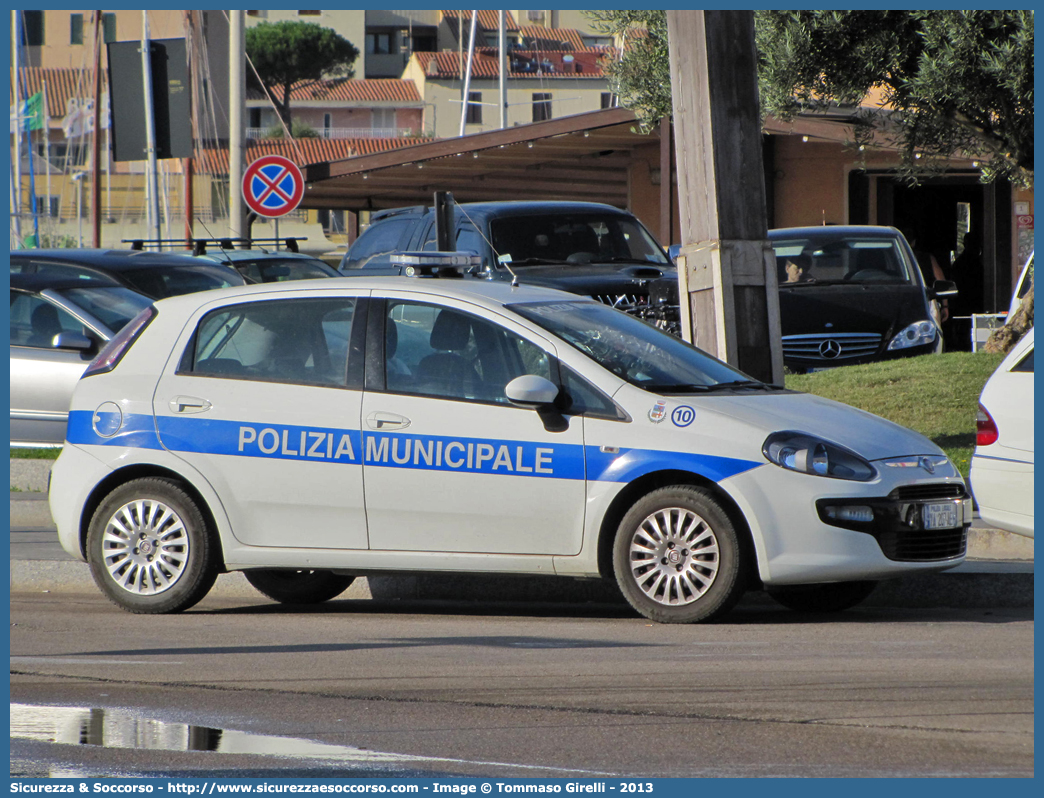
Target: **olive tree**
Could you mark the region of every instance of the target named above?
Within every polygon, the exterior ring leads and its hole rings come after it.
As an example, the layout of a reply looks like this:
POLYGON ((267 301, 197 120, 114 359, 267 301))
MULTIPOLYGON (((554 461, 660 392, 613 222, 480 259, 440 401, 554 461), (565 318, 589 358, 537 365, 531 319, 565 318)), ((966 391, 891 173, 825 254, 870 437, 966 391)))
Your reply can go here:
MULTIPOLYGON (((911 180, 937 169, 951 156, 975 157, 982 162, 984 181, 1003 176, 1025 186, 1033 183, 1033 11, 935 9, 926 11, 755 11, 755 31, 759 57, 759 88, 763 112, 787 120, 799 113, 837 107, 848 108, 857 123, 857 136, 865 140, 877 135, 896 148, 902 157, 902 172, 911 180), (860 106, 866 97, 880 96, 879 107, 860 106)), ((607 60, 606 67, 621 104, 634 110, 647 128, 672 112, 665 13, 657 10, 588 12, 601 31, 624 37, 627 43, 620 60, 607 60)))

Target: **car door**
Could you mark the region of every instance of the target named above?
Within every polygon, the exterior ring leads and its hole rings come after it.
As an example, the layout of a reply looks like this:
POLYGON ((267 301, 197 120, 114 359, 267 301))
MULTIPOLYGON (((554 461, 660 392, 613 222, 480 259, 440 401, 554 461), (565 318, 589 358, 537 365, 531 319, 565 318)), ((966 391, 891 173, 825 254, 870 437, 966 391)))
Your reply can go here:
POLYGON ((406 551, 560 555, 578 554, 581 546, 586 491, 582 418, 569 418, 564 425, 546 424, 538 412, 511 406, 504 394, 504 386, 514 377, 531 372, 551 379, 556 356, 553 346, 503 317, 491 316, 463 303, 413 295, 407 292, 387 292, 385 303, 373 302, 368 344, 384 342, 367 359, 367 389, 363 398, 363 468, 371 549, 406 551), (376 362, 383 364, 373 374, 369 365, 376 362))
POLYGON ((13 443, 60 444, 64 441, 71 397, 76 384, 100 346, 111 335, 108 331, 103 335, 45 296, 12 289, 10 293, 10 438, 13 443), (87 349, 59 348, 55 346, 55 335, 64 332, 84 336, 93 344, 87 349))
POLYGON ((367 548, 366 524, 363 503, 359 423, 362 375, 362 338, 366 304, 363 292, 339 291, 317 294, 292 293, 236 299, 227 303, 210 303, 197 313, 183 336, 182 354, 166 365, 153 401, 161 444, 196 468, 220 494, 237 539, 252 546, 343 549, 367 548))

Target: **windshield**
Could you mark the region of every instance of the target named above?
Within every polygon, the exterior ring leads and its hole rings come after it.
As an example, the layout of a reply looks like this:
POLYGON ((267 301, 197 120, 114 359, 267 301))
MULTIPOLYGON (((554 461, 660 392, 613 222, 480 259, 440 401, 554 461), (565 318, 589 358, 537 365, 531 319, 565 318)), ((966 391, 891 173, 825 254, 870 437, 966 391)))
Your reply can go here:
POLYGON ((507 263, 512 266, 554 263, 627 262, 665 266, 670 264, 662 250, 648 232, 634 219, 627 216, 601 215, 595 213, 573 214, 549 213, 545 215, 516 216, 492 219, 490 223, 491 243, 500 263, 507 263))
POLYGON ((818 236, 810 238, 774 239, 770 242, 775 253, 780 287, 785 288, 848 282, 912 283, 911 270, 898 238, 839 236, 833 239, 818 236))
POLYGON ((152 300, 127 288, 102 286, 98 287, 68 288, 54 290, 59 294, 103 323, 113 332, 117 332, 146 307, 152 305, 152 300))
POLYGON ((741 387, 767 387, 676 337, 663 332, 636 318, 597 302, 596 301, 512 304, 510 309, 568 343, 606 369, 639 388, 660 393, 696 393, 719 389, 741 387))

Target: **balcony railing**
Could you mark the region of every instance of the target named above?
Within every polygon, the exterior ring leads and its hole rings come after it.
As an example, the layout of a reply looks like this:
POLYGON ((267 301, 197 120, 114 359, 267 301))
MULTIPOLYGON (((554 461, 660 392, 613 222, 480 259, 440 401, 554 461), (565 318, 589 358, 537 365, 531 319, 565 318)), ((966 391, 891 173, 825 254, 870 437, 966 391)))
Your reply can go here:
MULTIPOLYGON (((319 137, 327 139, 387 138, 394 138, 415 136, 419 133, 411 128, 312 128, 319 137)), ((246 137, 252 139, 266 138, 273 127, 263 128, 246 128, 246 137)))

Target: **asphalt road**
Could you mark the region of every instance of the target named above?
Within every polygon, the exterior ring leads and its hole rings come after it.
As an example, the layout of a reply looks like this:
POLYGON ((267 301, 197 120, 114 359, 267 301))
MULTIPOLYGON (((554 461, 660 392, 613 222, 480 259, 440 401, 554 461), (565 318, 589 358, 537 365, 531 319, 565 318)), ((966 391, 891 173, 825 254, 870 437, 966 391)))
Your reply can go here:
POLYGON ((653 625, 617 605, 338 600, 303 612, 260 599, 210 597, 194 610, 179 616, 135 616, 119 611, 98 594, 13 594, 11 606, 11 700, 13 705, 58 704, 82 708, 81 736, 62 746, 24 737, 12 738, 12 774, 350 775, 619 776, 1033 776, 1033 610, 861 607, 835 617, 796 614, 761 601, 745 601, 721 624, 681 627, 653 625), (143 750, 144 724, 192 724, 193 732, 166 738, 228 740, 217 751, 143 750), (338 746, 339 756, 291 756, 287 739, 338 746), (100 736, 89 746, 80 745, 92 724, 100 736), (115 731, 129 717, 137 733, 115 731), (261 755, 282 746, 283 757, 261 755))

